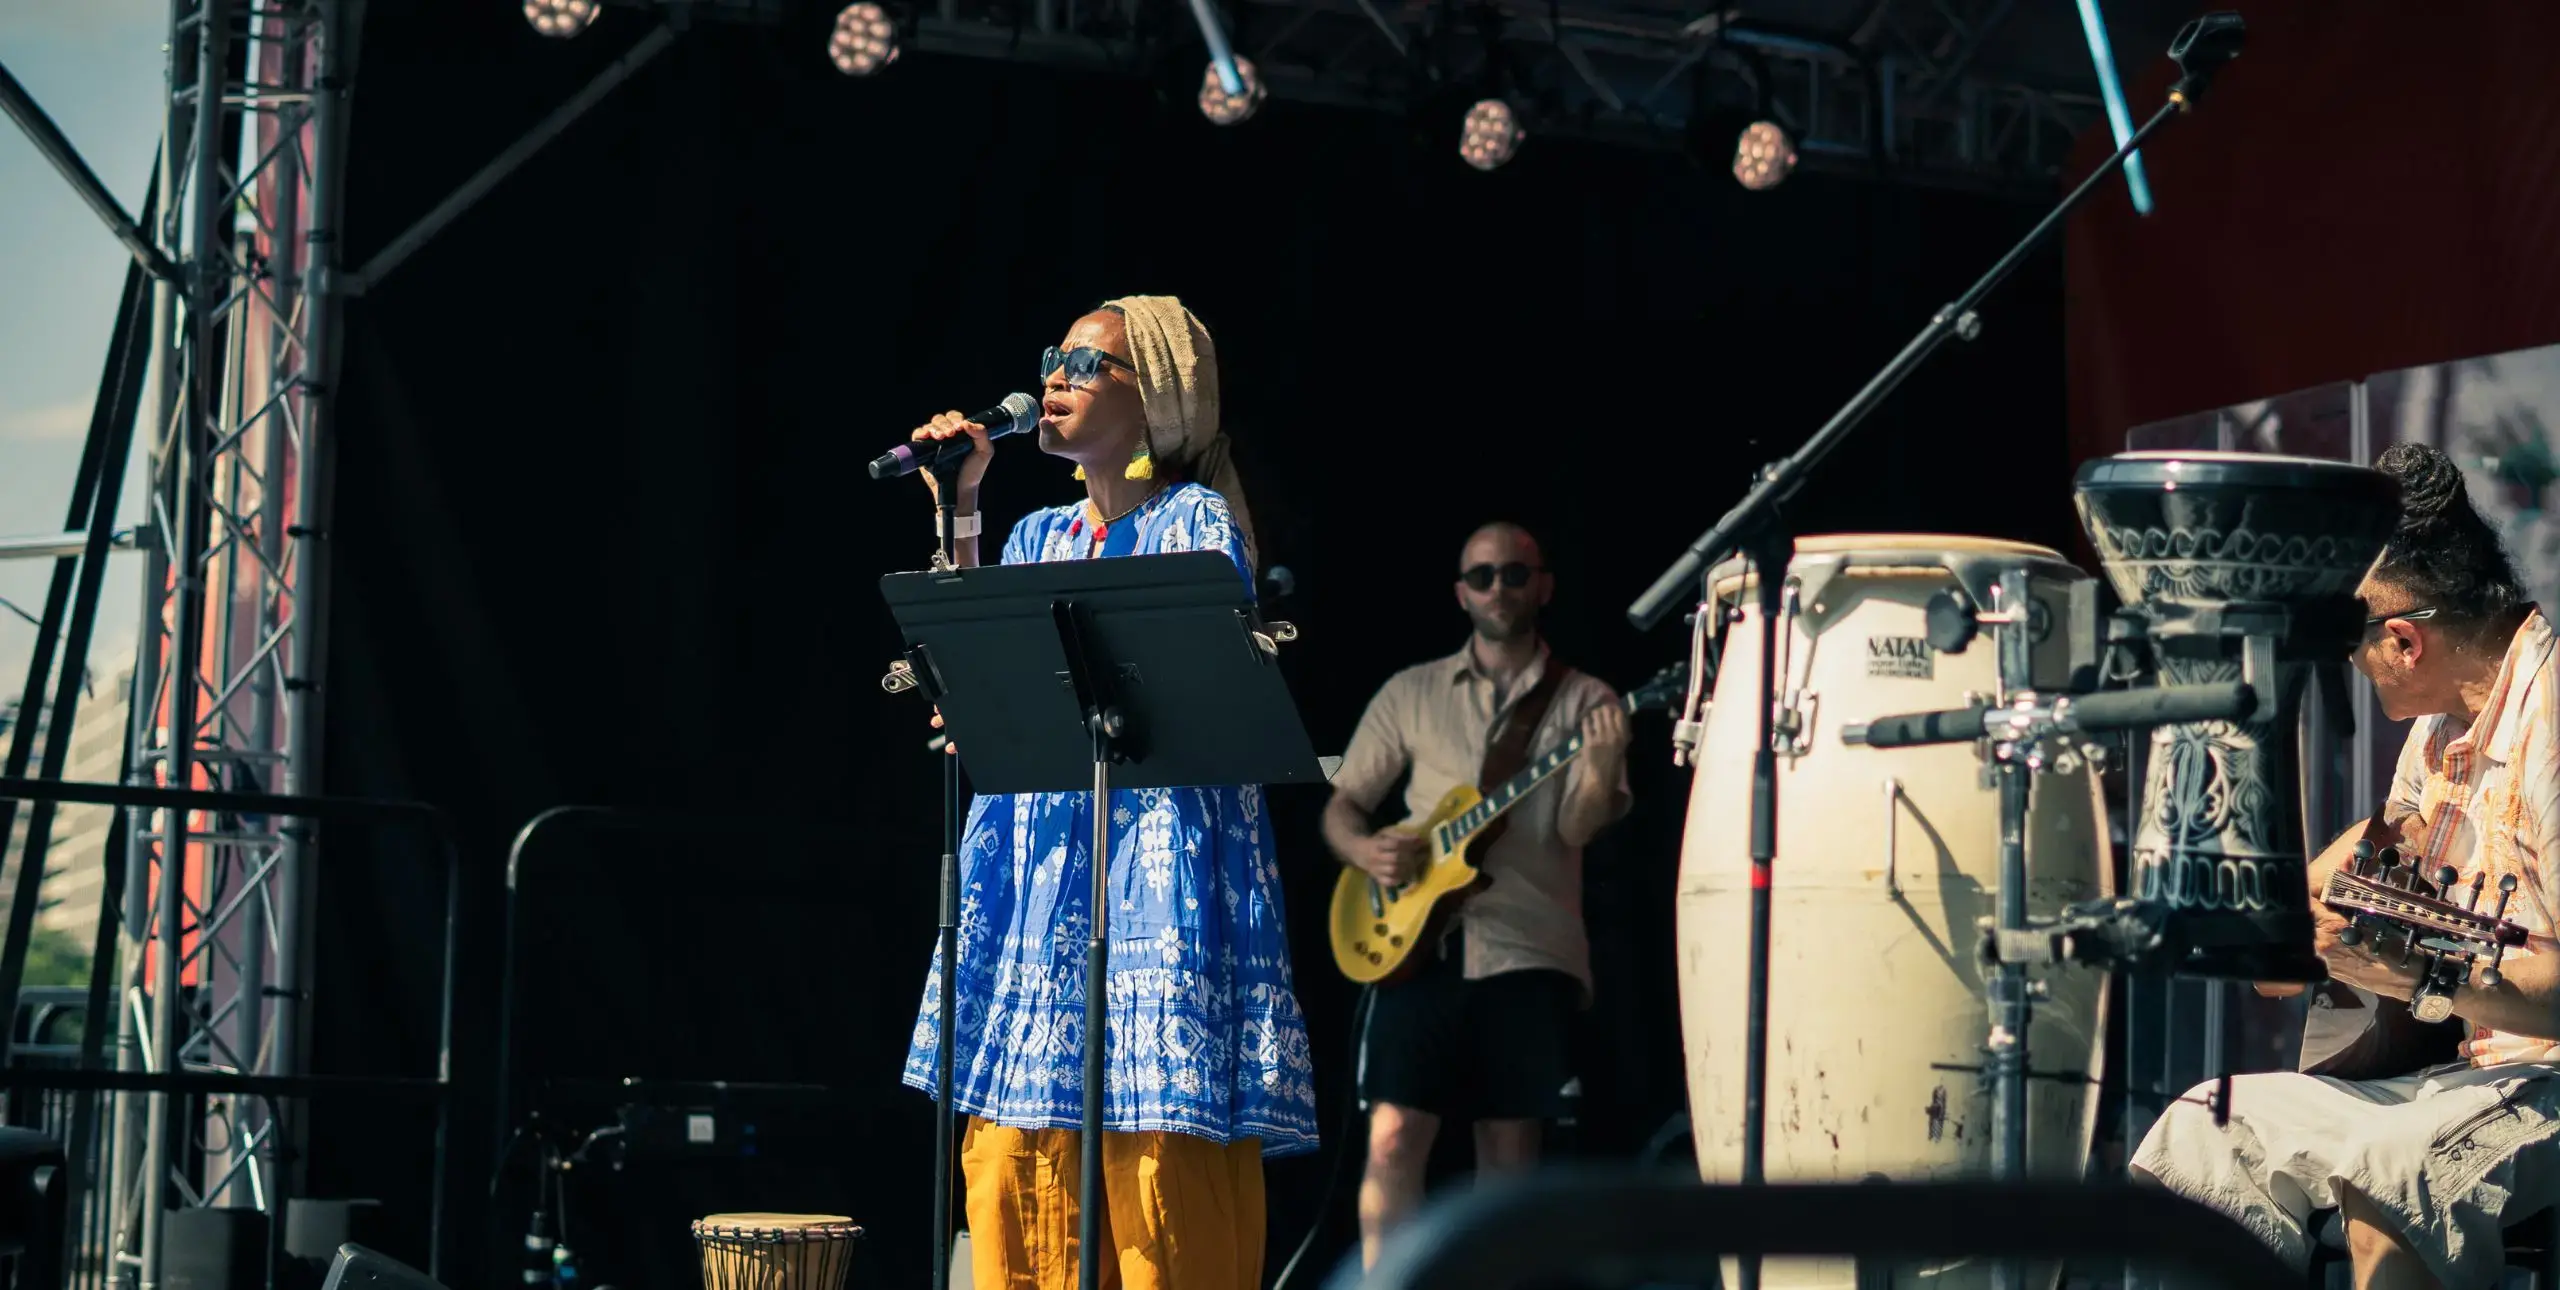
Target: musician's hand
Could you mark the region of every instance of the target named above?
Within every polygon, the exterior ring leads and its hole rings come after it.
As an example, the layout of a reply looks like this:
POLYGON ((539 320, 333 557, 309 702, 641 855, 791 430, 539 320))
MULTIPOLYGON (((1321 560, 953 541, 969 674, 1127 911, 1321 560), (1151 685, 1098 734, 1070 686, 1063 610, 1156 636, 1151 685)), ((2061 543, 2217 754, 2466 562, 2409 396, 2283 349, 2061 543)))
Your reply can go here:
POLYGON ((2396 955, 2388 960, 2374 954, 2370 940, 2350 946, 2339 937, 2349 924, 2347 918, 2324 905, 2315 905, 2313 912, 2316 951, 2328 966, 2332 979, 2383 996, 2405 1000, 2411 994, 2415 981, 2413 970, 2400 967, 2396 955))
POLYGON ((1355 866, 1381 882, 1397 886, 1409 881, 1418 873, 1425 843, 1420 836, 1391 829, 1371 834, 1363 839, 1353 858, 1355 866))
POLYGON ((1625 711, 1616 703, 1598 705, 1586 712, 1582 720, 1580 730, 1585 746, 1583 756, 1587 759, 1592 774, 1599 777, 1601 782, 1613 786, 1623 772, 1631 731, 1625 711))
POLYGON ((2334 966, 2344 958, 2371 959, 2369 950, 2365 945, 2348 946, 2340 937, 2349 924, 2347 918, 2327 905, 2315 902, 2312 909, 2315 954, 2334 966))
MULTIPOLYGON (((937 706, 932 710, 931 725, 937 729, 943 728, 945 724, 937 706)), ((943 746, 943 750, 946 755, 956 755, 956 743, 946 739, 943 746)))
MULTIPOLYGON (((984 427, 955 410, 938 415, 911 434, 911 442, 940 442, 963 434, 975 440, 977 449, 961 465, 957 481, 959 492, 957 503, 964 510, 972 508, 981 483, 988 471, 993 448, 984 427)), ((940 501, 933 471, 919 471, 938 506, 940 501)))

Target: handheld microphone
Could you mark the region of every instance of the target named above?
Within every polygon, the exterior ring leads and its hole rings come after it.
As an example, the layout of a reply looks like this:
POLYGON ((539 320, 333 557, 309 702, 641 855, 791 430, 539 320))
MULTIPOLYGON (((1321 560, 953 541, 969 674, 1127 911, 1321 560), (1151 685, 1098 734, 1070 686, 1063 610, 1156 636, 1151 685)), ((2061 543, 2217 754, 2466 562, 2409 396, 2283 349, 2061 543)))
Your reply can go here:
MULTIPOLYGON (((957 462, 975 452, 975 438, 963 434, 946 440, 909 441, 870 461, 867 472, 875 480, 898 478, 920 469, 957 462)), ((985 427, 989 439, 1033 430, 1039 418, 1039 403, 1029 395, 1017 392, 1009 395, 998 406, 970 415, 969 420, 985 427)))

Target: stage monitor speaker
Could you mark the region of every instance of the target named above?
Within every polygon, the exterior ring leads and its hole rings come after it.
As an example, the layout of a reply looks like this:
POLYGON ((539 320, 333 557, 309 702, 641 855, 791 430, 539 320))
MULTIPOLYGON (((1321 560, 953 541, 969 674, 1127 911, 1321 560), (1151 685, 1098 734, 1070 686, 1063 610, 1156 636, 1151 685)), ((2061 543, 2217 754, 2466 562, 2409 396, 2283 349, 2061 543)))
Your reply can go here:
POLYGON ((254 1208, 210 1207, 169 1209, 163 1219, 163 1290, 263 1290, 267 1283, 268 1217, 254 1208))
POLYGON ((368 1199, 320 1199, 294 1198, 287 1201, 284 1244, 285 1264, 277 1270, 279 1290, 320 1290, 341 1247, 351 1244, 372 1247, 384 1242, 385 1217, 380 1201, 368 1199))
POLYGON ((350 1243, 339 1248, 323 1290, 446 1290, 423 1273, 359 1244, 350 1243))

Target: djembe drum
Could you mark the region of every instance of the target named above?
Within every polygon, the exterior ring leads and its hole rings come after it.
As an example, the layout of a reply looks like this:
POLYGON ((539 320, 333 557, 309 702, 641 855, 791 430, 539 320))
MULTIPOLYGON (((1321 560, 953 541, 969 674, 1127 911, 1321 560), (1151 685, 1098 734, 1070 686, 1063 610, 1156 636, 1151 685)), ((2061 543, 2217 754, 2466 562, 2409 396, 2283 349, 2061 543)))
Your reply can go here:
POLYGON ((708 1216, 693 1223, 692 1229, 699 1251, 705 1290, 845 1290, 854 1243, 863 1232, 845 1216, 741 1213, 708 1216))
POLYGON ((2257 707, 2246 719, 2162 726, 2152 731, 2132 842, 2130 895, 2166 909, 2163 969, 2196 976, 2263 981, 2317 981, 2325 975, 2313 948, 2296 747, 2301 700, 2316 667, 2342 661, 2360 638, 2364 611, 2355 591, 2397 524, 2398 485, 2373 470, 2333 461, 2240 453, 2131 453, 2088 462, 2077 475, 2076 501, 2081 520, 2162 684, 2248 683, 2257 707))

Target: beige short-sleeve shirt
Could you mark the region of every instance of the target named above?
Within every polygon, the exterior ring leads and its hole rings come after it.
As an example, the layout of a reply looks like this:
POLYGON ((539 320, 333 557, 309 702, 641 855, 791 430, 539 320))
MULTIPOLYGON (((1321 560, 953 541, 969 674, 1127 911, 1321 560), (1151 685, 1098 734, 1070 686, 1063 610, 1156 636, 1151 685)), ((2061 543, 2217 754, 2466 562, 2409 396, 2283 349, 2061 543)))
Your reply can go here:
MULTIPOLYGON (((1539 660, 1505 688, 1476 666, 1470 649, 1404 670, 1391 678, 1371 701, 1332 781, 1335 789, 1369 810, 1408 767, 1413 772, 1404 798, 1409 820, 1422 819, 1454 786, 1476 783, 1493 738, 1516 704, 1556 663, 1542 646, 1539 660)), ((1578 789, 1589 766, 1579 759, 1512 807, 1510 827, 1479 860, 1491 883, 1461 906, 1465 977, 1473 979, 1519 970, 1545 968, 1566 972, 1590 987, 1589 947, 1582 916, 1582 852, 1558 837, 1558 814, 1569 785, 1578 789)), ((1591 708, 1620 701, 1610 685, 1576 671, 1561 683, 1527 749, 1530 759, 1572 737, 1591 708)), ((1623 768, 1616 789, 1628 791, 1623 768)))
MULTIPOLYGON (((2560 656, 2550 624, 2537 610, 2517 629, 2476 722, 2445 716, 2425 717, 2412 727, 2398 765, 2383 822, 2401 828, 2403 852, 2431 879, 2440 866, 2453 866, 2463 887, 2485 872, 2484 913, 2494 905, 2497 879, 2512 874, 2519 884, 2503 915, 2529 932, 2526 946, 2508 952, 2509 958, 2560 952, 2554 932, 2560 925, 2560 656)), ((2475 1066, 2560 1059, 2560 1046, 2548 1040, 2473 1027, 2462 1052, 2475 1066)))

